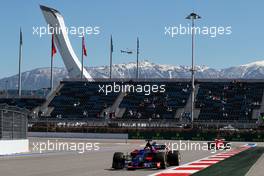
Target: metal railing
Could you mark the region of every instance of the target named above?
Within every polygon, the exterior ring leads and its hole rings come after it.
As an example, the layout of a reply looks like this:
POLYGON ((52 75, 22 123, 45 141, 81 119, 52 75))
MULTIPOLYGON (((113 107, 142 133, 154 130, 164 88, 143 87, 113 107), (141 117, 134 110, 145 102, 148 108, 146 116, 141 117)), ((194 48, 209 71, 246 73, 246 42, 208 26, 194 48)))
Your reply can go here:
POLYGON ((27 120, 28 112, 27 110, 16 107, 11 107, 7 105, 0 105, 0 140, 20 139, 26 139, 27 137, 28 122, 27 120))

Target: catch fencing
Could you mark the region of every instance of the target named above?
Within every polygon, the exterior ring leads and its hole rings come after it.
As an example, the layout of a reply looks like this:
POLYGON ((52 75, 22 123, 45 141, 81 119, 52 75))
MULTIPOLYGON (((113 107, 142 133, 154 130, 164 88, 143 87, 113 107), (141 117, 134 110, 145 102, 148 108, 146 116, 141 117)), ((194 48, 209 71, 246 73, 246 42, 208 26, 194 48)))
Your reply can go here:
POLYGON ((4 140, 21 139, 27 139, 28 120, 27 120, 29 112, 30 111, 16 107, 5 105, 0 105, 0 140, 4 140))

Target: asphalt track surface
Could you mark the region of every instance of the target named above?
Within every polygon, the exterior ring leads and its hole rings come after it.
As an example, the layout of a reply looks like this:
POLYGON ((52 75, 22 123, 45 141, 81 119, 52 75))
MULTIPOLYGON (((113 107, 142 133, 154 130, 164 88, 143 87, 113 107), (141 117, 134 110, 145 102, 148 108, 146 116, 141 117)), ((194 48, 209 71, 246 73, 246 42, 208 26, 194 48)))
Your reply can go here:
MULTIPOLYGON (((138 148, 142 148, 146 142, 142 140, 130 140, 126 141, 124 140, 80 139, 58 139, 36 138, 30 138, 30 148, 31 152, 23 154, 8 156, 0 156, 0 175, 3 176, 144 176, 148 175, 161 171, 154 169, 145 169, 132 171, 122 170, 112 170, 111 167, 113 153, 117 151, 126 153, 138 148), (42 151, 42 153, 40 153, 38 144, 41 142, 48 143, 48 140, 54 144, 59 143, 66 143, 73 148, 69 150, 42 151), (92 150, 82 153, 83 150, 75 151, 73 146, 86 144, 89 143, 96 143, 101 148, 98 150, 93 150, 97 148, 92 146, 92 150)), ((187 148, 187 150, 181 151, 182 159, 181 164, 183 164, 209 156, 214 154, 209 151, 199 150, 192 147, 187 148)), ((191 142, 199 143, 201 148, 203 148, 204 144, 198 141, 182 141, 187 145, 191 142)), ((180 144, 179 141, 156 141, 159 143, 175 143, 180 144)), ((235 148, 246 143, 232 143, 232 148, 235 148)), ((175 148, 176 144, 174 144, 175 148)))

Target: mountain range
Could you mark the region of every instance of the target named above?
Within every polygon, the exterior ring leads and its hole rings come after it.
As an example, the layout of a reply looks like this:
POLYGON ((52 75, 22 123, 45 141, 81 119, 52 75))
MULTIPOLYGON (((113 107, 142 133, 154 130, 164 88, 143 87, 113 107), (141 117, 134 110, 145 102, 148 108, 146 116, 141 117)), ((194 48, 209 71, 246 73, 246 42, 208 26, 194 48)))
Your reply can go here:
MULTIPOLYGON (((237 66, 221 69, 216 69, 210 68, 206 66, 196 66, 196 78, 206 79, 264 79, 264 60, 243 65, 237 66)), ((141 78, 190 78, 190 66, 180 66, 166 65, 156 64, 145 60, 139 63, 140 67, 139 72, 141 78)), ((50 73, 50 68, 39 68, 28 71, 22 73, 22 85, 23 89, 32 90, 40 89, 49 87, 50 73)), ((136 70, 136 62, 131 62, 129 63, 119 64, 113 65, 113 78, 134 78, 136 70)), ((108 78, 109 72, 109 66, 100 66, 98 67, 88 67, 86 68, 93 78, 108 78)), ((0 89, 5 89, 6 87, 9 89, 17 89, 17 84, 18 74, 13 76, 0 79, 0 89)), ((65 78, 68 78, 67 70, 64 68, 53 68, 54 82, 56 86, 59 82, 59 81, 65 78)))

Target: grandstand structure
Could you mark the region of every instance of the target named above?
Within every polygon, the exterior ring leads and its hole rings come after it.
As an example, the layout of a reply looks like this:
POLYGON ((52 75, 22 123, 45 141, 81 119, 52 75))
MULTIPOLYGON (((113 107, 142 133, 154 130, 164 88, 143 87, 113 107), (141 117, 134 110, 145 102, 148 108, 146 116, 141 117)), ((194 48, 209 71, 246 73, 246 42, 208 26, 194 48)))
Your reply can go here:
MULTIPOLYGON (((180 124, 187 124, 191 122, 191 83, 189 79, 151 79, 143 80, 137 79, 133 80, 129 79, 96 79, 92 82, 79 79, 65 79, 51 92, 44 98, 30 97, 30 96, 19 98, 18 97, 0 98, 0 104, 5 103, 9 105, 27 109, 30 113, 30 121, 56 122, 71 121, 82 121, 93 124, 98 122, 99 126, 104 126, 111 122, 123 123, 123 125, 132 124, 139 122, 151 122, 155 127, 155 123, 161 126, 176 126, 180 124), (107 94, 100 92, 100 85, 111 85, 115 83, 119 84, 160 86, 165 85, 165 92, 153 92, 147 95, 142 92, 112 92, 107 94)), ((246 126, 243 124, 251 124, 251 126, 256 126, 257 122, 263 122, 264 106, 264 81, 260 80, 238 80, 220 79, 216 80, 204 79, 198 79, 194 82, 196 87, 195 96, 194 123, 199 124, 212 125, 218 123, 227 124, 242 124, 239 126, 246 126)))
POLYGON ((27 110, 31 111, 38 106, 42 105, 45 101, 45 98, 33 97, 27 96, 29 97, 25 97, 17 98, 19 97, 5 98, 0 98, 0 104, 7 104, 11 106, 14 106, 27 109, 27 110))
MULTIPOLYGON (((190 80, 167 79, 153 80, 97 80, 93 82, 89 82, 81 80, 64 80, 53 93, 49 95, 44 103, 34 109, 41 112, 34 112, 38 114, 40 119, 46 117, 50 119, 65 120, 71 120, 75 119, 80 120, 103 120, 107 119, 112 120, 119 120, 123 121, 128 120, 133 121, 148 120, 182 122, 188 122, 190 120, 191 92, 191 85, 190 80), (113 92, 107 95, 99 92, 99 85, 104 84, 112 84, 117 81, 121 84, 127 83, 132 84, 150 85, 155 84, 157 85, 164 84, 166 91, 162 93, 161 92, 153 93, 146 95, 144 93, 132 92, 113 92)), ((195 121, 202 121, 206 122, 219 121, 247 122, 256 123, 261 115, 264 111, 264 82, 260 80, 196 80, 195 105, 194 117, 195 121)))

